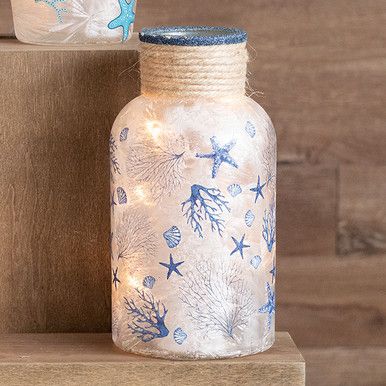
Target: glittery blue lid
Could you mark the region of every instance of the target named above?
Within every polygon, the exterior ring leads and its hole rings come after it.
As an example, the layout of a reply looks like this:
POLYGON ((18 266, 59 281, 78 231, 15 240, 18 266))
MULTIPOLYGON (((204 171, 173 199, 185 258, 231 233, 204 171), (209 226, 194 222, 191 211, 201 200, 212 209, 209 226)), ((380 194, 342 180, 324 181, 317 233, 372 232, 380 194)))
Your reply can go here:
POLYGON ((139 35, 140 41, 153 44, 165 45, 188 46, 204 46, 242 43, 247 41, 247 33, 243 30, 235 28, 200 26, 171 26, 169 27, 163 27, 143 28, 139 35))

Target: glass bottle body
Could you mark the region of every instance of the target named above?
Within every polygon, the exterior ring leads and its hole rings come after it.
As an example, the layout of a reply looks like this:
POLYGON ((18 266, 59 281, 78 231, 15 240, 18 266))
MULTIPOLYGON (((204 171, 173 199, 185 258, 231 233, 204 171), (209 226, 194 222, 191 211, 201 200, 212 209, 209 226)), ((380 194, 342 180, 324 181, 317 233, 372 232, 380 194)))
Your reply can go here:
POLYGON ((140 96, 128 104, 116 118, 110 139, 111 185, 112 322, 113 340, 120 349, 139 354, 179 359, 218 358, 242 356, 266 350, 274 343, 276 252, 276 136, 269 117, 257 103, 246 97, 214 100, 205 98, 186 101, 140 96))

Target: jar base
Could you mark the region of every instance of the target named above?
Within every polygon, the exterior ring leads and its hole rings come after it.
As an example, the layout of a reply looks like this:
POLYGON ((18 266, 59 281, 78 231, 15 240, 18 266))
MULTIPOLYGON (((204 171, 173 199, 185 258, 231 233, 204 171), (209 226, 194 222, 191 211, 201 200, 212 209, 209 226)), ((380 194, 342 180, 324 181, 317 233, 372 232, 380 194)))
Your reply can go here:
POLYGON ((264 352, 270 349, 273 345, 275 341, 275 337, 273 333, 271 337, 267 340, 263 346, 253 347, 248 350, 236 350, 232 352, 222 353, 221 354, 211 353, 204 354, 199 352, 195 353, 191 352, 172 352, 167 350, 149 349, 145 349, 141 348, 133 347, 133 349, 127 350, 117 342, 114 341, 115 346, 121 350, 129 354, 133 354, 148 357, 181 361, 207 360, 226 359, 236 358, 249 356, 264 352))

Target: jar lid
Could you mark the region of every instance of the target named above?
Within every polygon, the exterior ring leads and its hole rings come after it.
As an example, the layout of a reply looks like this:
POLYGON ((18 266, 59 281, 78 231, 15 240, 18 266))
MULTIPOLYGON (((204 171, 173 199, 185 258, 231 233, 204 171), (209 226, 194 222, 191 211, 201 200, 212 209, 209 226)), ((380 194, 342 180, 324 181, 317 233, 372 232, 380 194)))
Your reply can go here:
POLYGON ((143 28, 139 35, 140 41, 147 43, 163 45, 188 46, 199 46, 222 45, 235 44, 242 43, 247 41, 247 34, 244 30, 236 28, 201 26, 166 26, 164 27, 159 27, 143 28))

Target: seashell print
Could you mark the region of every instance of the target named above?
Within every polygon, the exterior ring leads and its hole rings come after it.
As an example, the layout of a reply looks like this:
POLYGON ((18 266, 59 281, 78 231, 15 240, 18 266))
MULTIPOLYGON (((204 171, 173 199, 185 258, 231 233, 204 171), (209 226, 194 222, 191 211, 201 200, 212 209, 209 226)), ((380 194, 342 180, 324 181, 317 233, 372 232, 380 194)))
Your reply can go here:
POLYGON ((154 277, 150 276, 146 276, 143 280, 143 286, 147 288, 152 289, 155 283, 156 279, 154 277))
POLYGON ((129 128, 125 127, 126 128, 123 128, 120 134, 120 142, 126 141, 128 136, 129 128))
POLYGON ((238 195, 242 192, 242 189, 240 185, 238 184, 231 184, 233 185, 229 185, 227 189, 229 193, 232 197, 236 197, 238 195))
POLYGON ((249 209, 245 215, 245 222, 248 227, 251 227, 255 219, 255 216, 251 210, 250 211, 249 209))
POLYGON ((169 248, 174 248, 178 246, 181 240, 181 233, 178 227, 177 226, 173 226, 173 227, 163 233, 163 236, 169 248))
POLYGON ((258 268, 262 260, 260 256, 256 255, 258 256, 254 256, 250 261, 250 264, 256 269, 258 268))
POLYGON ((187 338, 187 334, 179 327, 174 331, 174 336, 173 334, 174 339, 177 344, 182 345, 183 343, 187 338))
POLYGON ((118 187, 117 190, 118 203, 121 205, 127 203, 127 196, 125 191, 122 187, 118 187))
POLYGON ((256 129, 254 125, 249 121, 247 121, 245 128, 245 130, 249 135, 252 139, 254 137, 256 133, 256 129))

